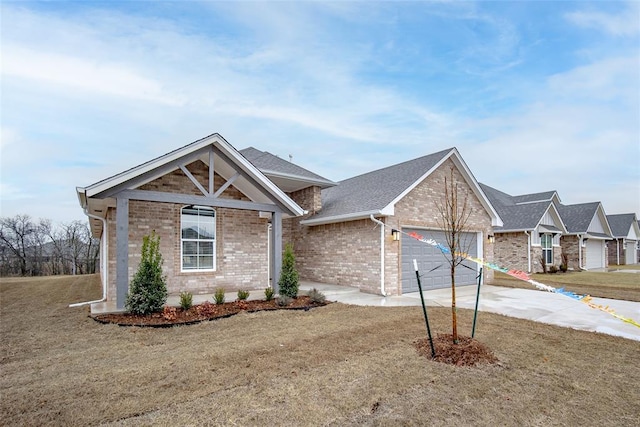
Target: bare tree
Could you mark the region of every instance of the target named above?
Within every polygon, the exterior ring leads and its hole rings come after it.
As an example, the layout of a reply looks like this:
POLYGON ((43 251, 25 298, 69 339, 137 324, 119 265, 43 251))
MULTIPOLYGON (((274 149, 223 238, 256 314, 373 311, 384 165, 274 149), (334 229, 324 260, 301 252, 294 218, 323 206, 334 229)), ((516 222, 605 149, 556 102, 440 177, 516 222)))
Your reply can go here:
POLYGON ((21 276, 26 276, 28 271, 28 248, 32 247, 34 235, 36 230, 36 226, 29 215, 17 215, 13 217, 0 218, 0 240, 7 251, 14 255, 9 259, 13 260, 21 276))
POLYGON ((464 261, 472 243, 470 239, 466 239, 467 223, 471 213, 468 202, 468 192, 461 193, 459 183, 455 176, 455 168, 451 166, 449 175, 445 176, 444 185, 444 193, 441 200, 436 202, 436 209, 438 213, 437 223, 440 228, 444 230, 445 234, 446 246, 448 250, 443 252, 450 266, 452 305, 452 334, 454 343, 458 343, 457 318, 455 280, 456 268, 464 261))

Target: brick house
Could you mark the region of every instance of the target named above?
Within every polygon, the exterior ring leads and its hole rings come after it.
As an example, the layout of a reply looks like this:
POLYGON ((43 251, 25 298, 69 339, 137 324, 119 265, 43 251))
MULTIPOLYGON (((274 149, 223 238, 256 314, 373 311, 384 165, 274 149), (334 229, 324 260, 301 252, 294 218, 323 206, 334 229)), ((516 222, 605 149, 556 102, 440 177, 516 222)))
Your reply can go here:
MULTIPOLYGON (((453 174, 460 185, 459 192, 466 195, 472 211, 465 240, 468 244, 467 253, 493 261, 493 245, 487 238, 502 221, 455 148, 446 150, 336 183, 271 154, 252 148, 237 151, 218 134, 214 134, 90 186, 76 188, 81 206, 89 217, 93 235, 101 238, 101 270, 106 299, 123 308, 129 283, 139 262, 142 237, 154 230, 160 235, 169 292, 211 292, 220 286, 228 290, 276 287, 281 264, 283 243, 294 244, 298 268, 302 279, 359 287, 363 291, 385 295, 394 295, 417 290, 411 260, 417 259, 423 271, 437 269, 426 276, 426 287, 433 288, 449 286, 448 268, 442 254, 402 234, 397 241, 389 231, 370 221, 372 216, 403 232, 414 232, 443 241, 435 205, 442 197, 445 176, 453 174)), ((469 269, 459 267, 456 282, 461 285, 475 283, 478 266, 471 264, 469 269)))
POLYGON ((139 262, 142 238, 153 230, 159 234, 169 292, 174 293, 186 290, 197 292, 210 291, 218 286, 231 289, 246 288, 265 288, 269 283, 269 273, 278 278, 281 265, 283 220, 301 215, 305 211, 218 134, 214 134, 121 173, 86 187, 77 189, 80 204, 89 217, 93 235, 101 239, 101 272, 105 299, 116 302, 116 308, 123 308, 129 284, 139 262))
POLYGON ((481 183, 480 185, 504 222, 503 226, 494 228, 495 238, 494 258, 497 264, 527 272, 542 272, 542 257, 548 266, 553 265, 558 266, 561 262, 561 256, 560 237, 568 232, 557 208, 560 203, 560 199, 556 191, 513 196, 481 183))
POLYGON ((570 205, 559 205, 558 209, 567 229, 567 233, 563 234, 560 239, 560 244, 563 253, 567 255, 569 268, 589 270, 608 267, 607 246, 607 240, 611 239, 612 232, 604 210, 600 202, 587 203, 570 205))
POLYGON ((613 241, 609 243, 608 252, 609 263, 617 265, 634 264, 639 263, 640 226, 635 214, 632 213, 628 214, 606 215, 611 227, 613 241))

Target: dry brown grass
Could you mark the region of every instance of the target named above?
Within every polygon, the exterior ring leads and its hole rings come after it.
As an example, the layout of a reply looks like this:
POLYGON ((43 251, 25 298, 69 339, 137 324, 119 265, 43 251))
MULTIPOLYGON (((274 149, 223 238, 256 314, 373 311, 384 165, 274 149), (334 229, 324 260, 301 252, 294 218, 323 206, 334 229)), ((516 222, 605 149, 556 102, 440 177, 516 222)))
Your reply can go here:
MULTIPOLYGON (((0 425, 13 425, 457 425, 637 425, 640 412, 640 366, 637 362, 639 343, 622 338, 552 326, 481 312, 476 337, 489 346, 502 364, 464 369, 419 357, 412 343, 425 335, 420 307, 376 308, 335 304, 305 312, 280 311, 242 314, 223 320, 167 329, 147 329, 99 324, 87 317, 88 308, 69 309, 66 304, 98 297, 100 292, 97 276, 0 281, 1 378, 0 425)), ((450 309, 428 309, 434 332, 449 333, 450 309)), ((470 329, 471 313, 460 309, 461 334, 470 329)))
MULTIPOLYGON (((580 272, 573 272, 550 274, 532 274, 532 278, 537 281, 555 287, 561 287, 579 294, 585 294, 597 297, 626 300, 629 301, 640 301, 640 274, 636 273, 612 272, 595 272, 584 271, 580 272)), ((499 272, 495 272, 495 279, 491 284, 501 286, 525 289, 536 289, 528 283, 499 272)))

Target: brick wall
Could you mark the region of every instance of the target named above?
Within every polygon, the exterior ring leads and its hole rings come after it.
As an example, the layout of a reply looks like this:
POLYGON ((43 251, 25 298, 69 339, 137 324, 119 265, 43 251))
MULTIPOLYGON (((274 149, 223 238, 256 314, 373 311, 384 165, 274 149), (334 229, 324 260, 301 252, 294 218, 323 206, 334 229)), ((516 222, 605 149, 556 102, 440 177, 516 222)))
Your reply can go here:
POLYGON ((568 258, 568 268, 579 270, 581 265, 584 266, 586 261, 586 251, 583 247, 581 252, 579 246, 580 245, 578 236, 573 235, 563 235, 560 239, 560 243, 562 250, 562 252, 566 254, 568 258), (582 255, 582 259, 580 261, 580 254, 582 255))
MULTIPOLYGON (((495 261, 499 266, 511 269, 517 269, 528 273, 528 258, 527 254, 528 248, 528 236, 522 232, 517 233, 495 233, 494 256, 495 261)), ((538 248, 541 256, 541 247, 538 248)), ((534 258, 532 258, 532 268, 534 258)))
MULTIPOLYGON (((171 294, 186 290, 196 293, 210 292, 220 286, 231 292, 238 289, 262 289, 268 286, 268 220, 260 218, 259 212, 221 208, 216 208, 216 271, 203 273, 193 272, 181 272, 180 212, 183 205, 179 204, 148 202, 131 200, 129 206, 129 278, 132 278, 139 264, 142 238, 153 230, 160 236, 160 248, 164 260, 163 271, 167 278, 168 289, 171 294)), ((141 189, 188 194, 203 195, 182 172, 178 170, 142 186, 141 189)), ((115 209, 111 208, 107 214, 109 233, 109 275, 108 298, 114 300, 116 291, 116 236, 115 209)), ((208 168, 204 163, 197 161, 187 166, 189 170, 204 187, 208 188, 208 168)), ((220 197, 242 200, 249 200, 231 185, 220 197)), ((226 181, 216 174, 215 179, 215 188, 219 188, 226 181)))

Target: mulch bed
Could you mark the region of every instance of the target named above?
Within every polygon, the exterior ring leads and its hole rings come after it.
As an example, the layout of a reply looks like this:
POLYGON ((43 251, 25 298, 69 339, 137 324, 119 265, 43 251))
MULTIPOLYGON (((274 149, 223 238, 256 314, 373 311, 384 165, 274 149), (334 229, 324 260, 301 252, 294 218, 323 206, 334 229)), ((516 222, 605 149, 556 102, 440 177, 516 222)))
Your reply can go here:
POLYGON ((451 334, 439 334, 433 340, 436 356, 432 358, 431 348, 428 338, 419 339, 413 342, 419 354, 432 360, 457 366, 474 366, 478 364, 496 364, 500 362, 488 347, 482 343, 470 337, 458 336, 458 343, 454 344, 453 339, 451 334))
POLYGON ((328 302, 320 303, 312 302, 308 296, 300 296, 293 299, 288 306, 279 306, 275 299, 270 301, 261 300, 243 301, 237 301, 220 304, 215 304, 207 302, 193 306, 186 311, 178 307, 172 307, 166 306, 162 312, 145 315, 138 315, 130 313, 111 313, 90 316, 96 321, 105 324, 115 324, 122 326, 165 327, 194 324, 206 321, 230 317, 243 311, 252 312, 287 309, 292 310, 308 310, 315 307, 324 306, 328 302))

